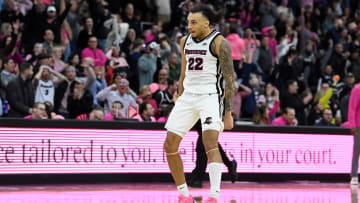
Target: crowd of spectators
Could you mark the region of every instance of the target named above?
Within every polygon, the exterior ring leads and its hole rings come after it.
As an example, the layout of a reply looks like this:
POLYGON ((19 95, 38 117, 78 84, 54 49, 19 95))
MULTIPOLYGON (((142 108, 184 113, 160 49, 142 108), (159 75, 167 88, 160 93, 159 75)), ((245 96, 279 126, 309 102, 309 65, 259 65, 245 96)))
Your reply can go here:
POLYGON ((233 107, 233 114, 236 121, 251 121, 255 124, 272 125, 291 125, 346 126, 349 95, 355 84, 360 81, 360 2, 355 0, 175 0, 7 0, 0 0, 0 107, 0 115, 10 117, 44 119, 114 120, 127 119, 136 119, 140 121, 156 121, 165 122, 176 100, 181 66, 180 39, 187 34, 187 15, 193 6, 200 3, 206 3, 216 11, 215 21, 213 27, 224 35, 229 42, 232 50, 237 90, 233 107))

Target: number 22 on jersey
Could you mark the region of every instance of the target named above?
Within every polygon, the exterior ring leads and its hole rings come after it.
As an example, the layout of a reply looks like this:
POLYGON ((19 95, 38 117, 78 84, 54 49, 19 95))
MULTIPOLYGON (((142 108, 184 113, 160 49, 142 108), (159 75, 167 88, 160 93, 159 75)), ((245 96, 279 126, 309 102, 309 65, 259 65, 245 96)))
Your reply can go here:
POLYGON ((202 71, 203 69, 203 60, 202 58, 194 57, 190 57, 188 60, 188 70, 191 71, 202 71))

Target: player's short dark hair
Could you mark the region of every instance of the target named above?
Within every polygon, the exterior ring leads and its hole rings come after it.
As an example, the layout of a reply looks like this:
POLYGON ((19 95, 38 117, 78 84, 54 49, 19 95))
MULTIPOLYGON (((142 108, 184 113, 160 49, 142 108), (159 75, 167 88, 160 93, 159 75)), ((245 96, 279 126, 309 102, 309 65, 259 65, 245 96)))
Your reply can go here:
POLYGON ((190 10, 190 13, 196 13, 201 12, 203 16, 204 16, 209 20, 210 24, 214 21, 215 14, 214 12, 208 5, 204 4, 199 4, 195 6, 190 10))
POLYGON ((22 73, 27 70, 31 68, 32 67, 30 63, 24 62, 25 63, 21 63, 19 67, 20 74, 21 73, 22 73))
POLYGON ((142 115, 142 114, 147 108, 147 104, 150 104, 147 102, 143 102, 143 103, 139 105, 139 114, 142 115))

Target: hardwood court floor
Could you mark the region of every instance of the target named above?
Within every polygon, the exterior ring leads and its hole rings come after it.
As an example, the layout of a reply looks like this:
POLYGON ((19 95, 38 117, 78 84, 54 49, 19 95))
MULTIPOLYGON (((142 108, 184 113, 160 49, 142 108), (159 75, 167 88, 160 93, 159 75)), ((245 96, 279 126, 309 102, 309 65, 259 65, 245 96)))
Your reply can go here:
MULTIPOLYGON (((0 186, 0 203, 119 203, 173 203, 177 202, 177 192, 172 184, 163 183, 161 184, 145 184, 103 184, 81 185, 71 184, 73 185, 44 185, 4 186, 0 186)), ((358 203, 358 189, 350 189, 349 185, 345 183, 338 183, 334 184, 314 182, 265 183, 239 182, 232 184, 226 182, 222 184, 220 203, 235 203, 358 203)), ((190 188, 190 192, 200 203, 202 198, 206 198, 208 194, 209 183, 205 183, 204 188, 200 189, 190 188)))

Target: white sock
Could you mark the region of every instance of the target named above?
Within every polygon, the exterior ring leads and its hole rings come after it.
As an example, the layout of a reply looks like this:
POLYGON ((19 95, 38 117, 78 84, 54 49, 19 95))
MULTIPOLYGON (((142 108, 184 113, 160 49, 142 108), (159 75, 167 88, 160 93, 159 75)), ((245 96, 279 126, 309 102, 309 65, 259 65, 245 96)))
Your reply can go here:
POLYGON ((185 182, 184 184, 177 186, 177 188, 179 192, 179 194, 185 196, 185 197, 189 197, 189 193, 187 184, 185 182))
POLYGON ((219 199, 220 192, 220 188, 222 171, 222 163, 211 162, 208 167, 209 167, 210 188, 210 197, 212 197, 218 199, 219 199))

